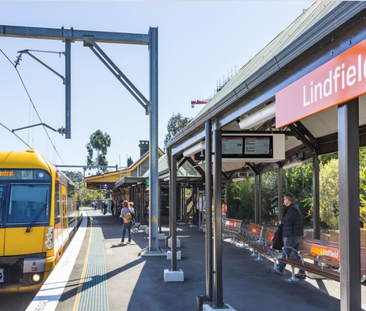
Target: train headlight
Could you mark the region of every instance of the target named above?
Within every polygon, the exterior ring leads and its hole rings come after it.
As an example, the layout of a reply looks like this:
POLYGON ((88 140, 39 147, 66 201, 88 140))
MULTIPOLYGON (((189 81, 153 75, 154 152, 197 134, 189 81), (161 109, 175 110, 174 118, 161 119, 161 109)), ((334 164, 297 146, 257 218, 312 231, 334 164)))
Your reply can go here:
POLYGON ((41 278, 39 274, 33 274, 31 277, 33 282, 36 283, 38 283, 39 282, 41 278))
POLYGON ((53 244, 52 241, 48 240, 45 242, 45 247, 46 245, 47 249, 51 250, 53 248, 53 244))
POLYGON ((32 284, 40 284, 42 282, 43 278, 43 274, 41 273, 34 273, 29 276, 29 282, 32 284))
POLYGON ((49 227, 48 229, 47 227, 47 231, 45 245, 47 248, 47 249, 51 250, 53 247, 53 232, 54 228, 53 227, 49 227))

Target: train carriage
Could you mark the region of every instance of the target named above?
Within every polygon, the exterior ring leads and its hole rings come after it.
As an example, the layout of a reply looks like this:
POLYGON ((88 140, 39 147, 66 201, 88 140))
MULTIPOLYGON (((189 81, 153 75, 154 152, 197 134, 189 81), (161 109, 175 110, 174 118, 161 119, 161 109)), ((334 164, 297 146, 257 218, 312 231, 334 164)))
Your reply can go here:
POLYGON ((0 152, 0 293, 5 292, 31 291, 38 290, 49 275, 62 256, 64 251, 77 227, 80 219, 80 215, 77 204, 77 194, 75 185, 36 150, 28 150, 23 152, 0 152))

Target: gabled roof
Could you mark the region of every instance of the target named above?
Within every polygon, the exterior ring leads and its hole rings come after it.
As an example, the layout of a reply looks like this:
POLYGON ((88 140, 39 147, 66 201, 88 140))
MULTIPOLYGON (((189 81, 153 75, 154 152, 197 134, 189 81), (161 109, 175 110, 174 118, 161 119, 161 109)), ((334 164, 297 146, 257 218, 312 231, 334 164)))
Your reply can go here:
MULTIPOLYGON (((123 177, 127 176, 131 176, 132 172, 138 168, 149 156, 149 151, 148 151, 131 165, 127 168, 117 171, 113 172, 109 172, 88 177, 84 178, 88 189, 94 189, 109 188, 113 188, 116 183, 120 181, 123 177)), ((165 153, 158 147, 158 152, 162 157, 165 153)))
MULTIPOLYGON (((129 171, 133 171, 133 170, 137 169, 138 166, 147 159, 149 155, 149 151, 148 151, 139 158, 141 159, 139 159, 132 164, 128 169, 129 171)), ((158 147, 158 152, 160 156, 163 156, 165 153, 159 148, 158 147)))

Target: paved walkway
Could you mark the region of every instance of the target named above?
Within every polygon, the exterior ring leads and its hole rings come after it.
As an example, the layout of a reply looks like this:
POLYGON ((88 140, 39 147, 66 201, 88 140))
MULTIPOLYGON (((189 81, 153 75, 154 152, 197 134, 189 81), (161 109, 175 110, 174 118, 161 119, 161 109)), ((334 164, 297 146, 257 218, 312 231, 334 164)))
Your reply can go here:
MULTIPOLYGON (((199 228, 191 228, 187 225, 178 226, 178 237, 181 241, 182 260, 178 261, 178 268, 184 270, 185 282, 164 283, 164 269, 170 268, 171 264, 165 257, 139 257, 139 251, 148 245, 148 238, 144 231, 133 233, 132 244, 120 247, 121 227, 118 220, 109 214, 105 215, 90 208, 83 208, 92 217, 92 225, 87 228, 83 244, 68 283, 56 308, 57 311, 84 310, 118 310, 138 311, 142 310, 161 311, 181 311, 196 310, 196 296, 205 294, 204 234, 199 228)), ((340 286, 337 282, 326 280, 301 280, 296 284, 285 282, 290 276, 289 270, 281 277, 264 272, 273 266, 273 262, 266 258, 258 263, 248 249, 243 249, 230 243, 229 239, 223 243, 223 272, 224 302, 229 304, 238 311, 247 310, 317 310, 340 310, 339 296, 340 286)), ((164 241, 159 241, 160 248, 167 250, 164 241)), ((363 297, 366 297, 365 286, 362 286, 363 297)), ((167 235, 168 231, 167 225, 162 231, 167 235)))

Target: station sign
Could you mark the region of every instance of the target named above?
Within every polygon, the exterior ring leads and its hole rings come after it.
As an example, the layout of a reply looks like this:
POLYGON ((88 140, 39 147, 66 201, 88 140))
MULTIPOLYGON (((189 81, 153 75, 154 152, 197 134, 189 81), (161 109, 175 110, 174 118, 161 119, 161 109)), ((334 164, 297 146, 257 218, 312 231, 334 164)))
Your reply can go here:
POLYGON ((337 105, 341 104, 358 97, 366 93, 366 39, 329 61, 280 91, 276 95, 276 128, 280 128, 322 111, 337 105))

